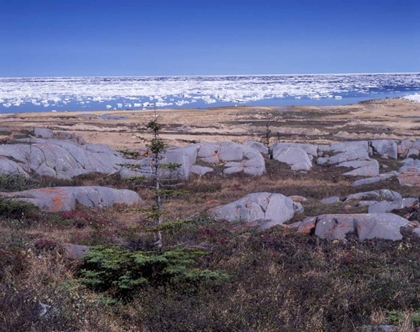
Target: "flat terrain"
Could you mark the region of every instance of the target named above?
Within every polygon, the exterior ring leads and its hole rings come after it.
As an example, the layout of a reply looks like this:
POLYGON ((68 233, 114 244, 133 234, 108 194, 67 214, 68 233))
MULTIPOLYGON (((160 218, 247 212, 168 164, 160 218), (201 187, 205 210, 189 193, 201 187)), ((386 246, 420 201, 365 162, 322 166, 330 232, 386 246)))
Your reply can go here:
MULTIPOLYGON (((420 105, 404 99, 386 99, 370 101, 352 105, 313 107, 228 107, 222 108, 158 110, 159 120, 164 126, 161 136, 171 145, 180 146, 195 142, 233 141, 239 143, 250 140, 261 141, 268 127, 271 132, 271 143, 278 141, 325 143, 333 141, 368 139, 418 138, 420 134, 420 105)), ((0 120, 3 126, 21 130, 37 127, 45 127, 58 131, 64 131, 81 135, 88 143, 105 143, 116 149, 130 149, 144 144, 137 136, 149 138, 144 126, 154 115, 154 111, 98 111, 87 114, 82 112, 32 113, 0 115, 0 120)))
MULTIPOLYGON (((399 331, 410 332, 420 325, 420 237, 405 229, 402 241, 376 240, 360 241, 351 233, 342 241, 323 240, 311 234, 298 233, 296 229, 278 226, 262 232, 251 229, 233 231, 230 223, 215 221, 207 213, 210 209, 239 199, 250 193, 265 192, 304 196, 303 211, 295 214, 288 224, 324 214, 347 214, 368 213, 368 208, 357 201, 343 201, 350 194, 381 189, 395 190, 405 198, 418 197, 420 188, 400 185, 397 177, 357 187, 351 186, 356 177, 345 177, 343 166, 314 164, 310 172, 293 171, 288 164, 265 158, 267 172, 259 177, 242 174, 224 174, 220 165, 214 165, 216 171, 202 176, 192 174, 188 181, 178 184, 174 193, 163 194, 163 248, 155 248, 155 193, 152 181, 135 177, 123 180, 118 175, 88 174, 68 180, 46 177, 0 176, 0 192, 14 192, 32 188, 97 185, 136 191, 143 200, 134 206, 117 205, 106 210, 78 206, 76 210, 60 213, 39 211, 27 206, 0 199, 0 331, 104 331, 108 332, 201 331, 280 331, 343 332, 366 331, 365 327, 386 324, 397 326, 399 331), (69 259, 61 244, 94 246, 92 257, 98 262, 69 259), (168 257, 176 258, 176 263, 164 280, 161 264, 168 257), (176 277, 180 271, 202 272, 208 279, 176 277), (138 278, 145 270, 144 263, 151 264, 151 277, 147 284, 138 278), (178 249, 199 251, 200 256, 184 260, 178 249), (40 302, 51 307, 52 316, 39 317, 40 302), (319 200, 336 195, 341 201, 331 204, 321 204, 319 200), (90 274, 98 279, 85 279, 90 274)), ((400 98, 333 107, 245 107, 156 111, 164 128, 162 136, 169 145, 183 146, 193 142, 244 141, 264 141, 269 130, 270 141, 321 143, 369 139, 420 139, 420 105, 400 98)), ((105 143, 118 150, 143 148, 146 143, 138 137, 151 138, 144 126, 155 116, 154 111, 103 111, 87 114, 76 112, 0 115, 0 141, 6 143, 33 133, 33 127, 44 127, 81 136, 89 143, 105 143)), ((399 170, 401 161, 372 154, 381 166, 381 173, 399 170)), ((420 220, 419 204, 393 212, 417 224, 420 220)))

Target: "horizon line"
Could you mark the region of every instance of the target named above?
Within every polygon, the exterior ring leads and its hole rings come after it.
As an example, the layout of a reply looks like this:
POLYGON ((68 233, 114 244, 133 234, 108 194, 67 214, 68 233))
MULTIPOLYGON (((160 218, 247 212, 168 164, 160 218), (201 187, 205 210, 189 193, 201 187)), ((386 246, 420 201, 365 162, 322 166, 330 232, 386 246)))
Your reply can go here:
POLYGON ((420 74, 420 70, 416 72, 367 72, 345 73, 328 73, 298 74, 199 74, 177 75, 105 75, 71 76, 4 76, 0 76, 0 79, 17 78, 74 78, 103 77, 101 78, 110 77, 116 78, 129 77, 146 77, 150 78, 167 77, 221 77, 240 76, 244 77, 249 76, 263 77, 268 76, 322 76, 333 75, 340 76, 363 75, 374 75, 407 74, 420 74))

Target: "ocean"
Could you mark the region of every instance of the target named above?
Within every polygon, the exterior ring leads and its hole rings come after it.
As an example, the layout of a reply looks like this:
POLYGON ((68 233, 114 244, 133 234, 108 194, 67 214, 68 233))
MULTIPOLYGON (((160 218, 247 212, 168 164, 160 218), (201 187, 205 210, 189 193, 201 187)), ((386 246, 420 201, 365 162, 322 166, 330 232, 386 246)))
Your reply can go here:
POLYGON ((156 108, 206 108, 227 106, 322 105, 333 105, 355 103, 365 100, 400 97, 417 98, 420 93, 420 73, 382 73, 380 74, 333 74, 311 75, 242 75, 206 76, 133 77, 6 77, 0 78, 0 113, 72 111, 119 110, 140 110, 156 108))

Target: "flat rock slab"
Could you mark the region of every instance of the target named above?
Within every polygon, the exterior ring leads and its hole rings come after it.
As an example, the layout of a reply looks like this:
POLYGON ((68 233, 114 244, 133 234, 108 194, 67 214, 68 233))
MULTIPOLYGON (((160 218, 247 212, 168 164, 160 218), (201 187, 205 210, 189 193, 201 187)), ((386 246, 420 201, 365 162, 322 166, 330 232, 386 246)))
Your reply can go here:
POLYGON ((354 161, 349 161, 338 164, 337 167, 345 167, 354 168, 354 170, 345 173, 344 175, 349 176, 378 176, 379 174, 379 163, 375 160, 352 160, 354 161))
POLYGON ((317 216, 315 220, 311 219, 304 220, 302 224, 315 224, 315 235, 323 239, 336 240, 344 240, 347 233, 355 233, 360 241, 371 239, 402 240, 402 235, 399 229, 408 225, 409 221, 401 217, 391 213, 373 213, 371 214, 330 214, 317 216))
POLYGON ((89 207, 107 208, 117 203, 130 205, 141 201, 140 196, 134 191, 123 189, 115 189, 106 187, 94 186, 85 186, 81 187, 60 187, 36 189, 18 192, 4 193, 0 193, 0 197, 31 203, 39 207, 40 209, 52 212, 74 210, 78 204, 89 207))
POLYGON ((352 184, 353 187, 370 184, 386 180, 391 179, 397 176, 397 172, 393 171, 392 172, 380 174, 378 176, 370 177, 372 178, 361 179, 354 181, 352 184))
POLYGON ((234 202, 216 208, 210 211, 210 214, 217 220, 225 220, 231 222, 241 222, 246 223, 246 227, 256 227, 260 229, 267 229, 276 225, 280 225, 289 220, 293 217, 295 212, 304 210, 299 203, 294 202, 289 198, 281 194, 276 194, 265 192, 260 193, 252 193, 234 202))

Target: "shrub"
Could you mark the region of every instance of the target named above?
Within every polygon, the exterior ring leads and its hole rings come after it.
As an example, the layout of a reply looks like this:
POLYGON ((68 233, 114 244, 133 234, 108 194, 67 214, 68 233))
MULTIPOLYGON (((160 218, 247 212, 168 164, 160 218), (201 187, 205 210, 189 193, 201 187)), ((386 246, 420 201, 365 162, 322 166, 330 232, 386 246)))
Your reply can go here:
POLYGON ((223 280, 227 278, 226 274, 216 271, 204 270, 191 267, 198 258, 206 253, 196 249, 189 249, 177 248, 161 252, 155 251, 148 252, 140 251, 135 251, 131 252, 121 247, 111 247, 97 246, 90 249, 90 251, 86 254, 80 274, 84 283, 96 290, 105 291, 110 290, 118 297, 127 298, 134 289, 143 287, 147 285, 154 286, 168 286, 170 285, 177 286, 185 282, 192 284, 202 281, 223 280))
POLYGON ((0 191, 3 192, 8 192, 21 191, 36 188, 38 187, 38 183, 32 178, 19 174, 2 174, 4 175, 0 175, 0 191))
POLYGON ((38 211, 39 209, 40 208, 30 203, 19 201, 1 198, 0 199, 0 216, 9 219, 16 218, 20 218, 29 212, 38 211))

